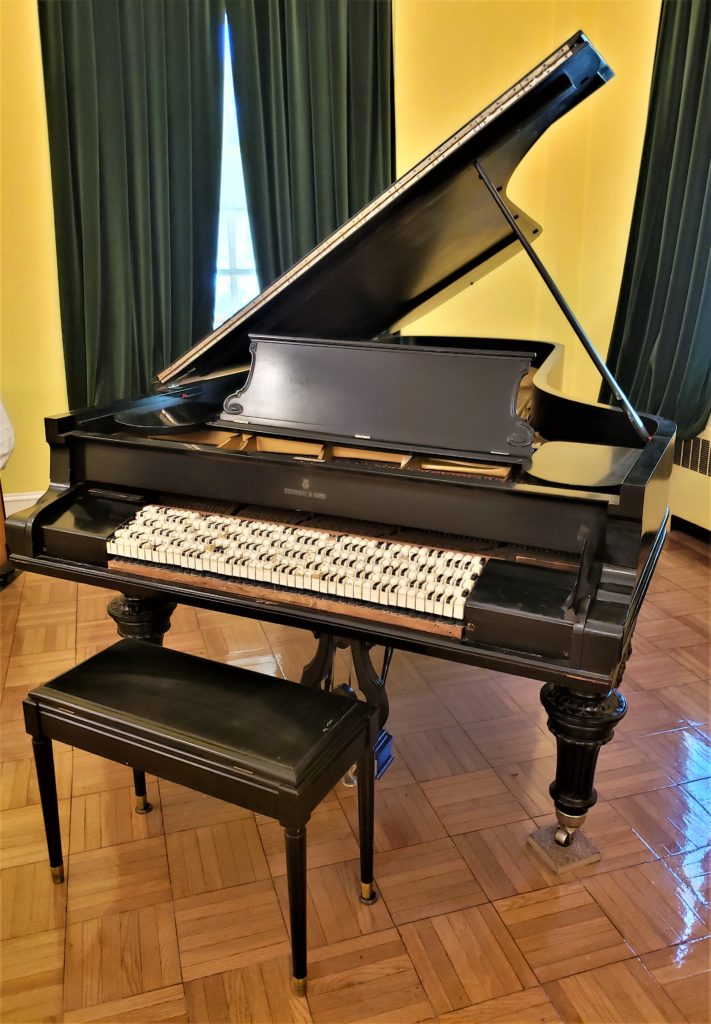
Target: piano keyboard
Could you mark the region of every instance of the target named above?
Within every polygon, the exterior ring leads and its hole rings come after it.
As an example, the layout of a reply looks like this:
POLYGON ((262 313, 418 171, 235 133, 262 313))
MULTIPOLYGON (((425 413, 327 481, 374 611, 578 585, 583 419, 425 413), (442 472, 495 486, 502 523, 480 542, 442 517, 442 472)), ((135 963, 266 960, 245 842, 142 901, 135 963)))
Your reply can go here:
MULTIPOLYGON (((470 552, 405 543, 235 515, 216 514, 166 506, 148 505, 114 533, 107 545, 108 555, 168 570, 184 570, 258 588, 267 589, 276 600, 272 587, 289 591, 286 601, 300 595, 316 598, 307 602, 313 607, 335 599, 344 615, 361 605, 372 606, 458 625, 459 629, 445 632, 460 636, 466 600, 486 559, 470 552)), ((123 561, 110 567, 123 570, 128 566, 123 561)))

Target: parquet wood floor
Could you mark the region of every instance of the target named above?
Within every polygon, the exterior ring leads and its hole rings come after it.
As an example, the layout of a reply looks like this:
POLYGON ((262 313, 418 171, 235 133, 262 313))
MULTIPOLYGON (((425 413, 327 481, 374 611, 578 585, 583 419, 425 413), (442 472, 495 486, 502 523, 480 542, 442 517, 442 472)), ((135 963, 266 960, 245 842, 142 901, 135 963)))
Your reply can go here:
MULTIPOLYGON (((62 887, 50 884, 30 743, 22 725, 21 700, 29 689, 114 641, 115 630, 104 609, 111 594, 86 586, 23 574, 1 593, 0 800, 0 1021, 9 1022, 290 1022, 308 1023, 441 1021, 450 1024, 581 1022, 640 1024, 709 1021, 711 769, 709 642, 710 552, 701 542, 675 532, 668 542, 642 614, 624 684, 631 708, 612 743, 601 752, 597 779, 600 799, 590 815, 586 831, 602 850, 602 861, 556 877, 525 846, 528 833, 554 819, 548 792, 556 751, 538 701, 539 683, 421 657, 396 654, 389 683, 397 760, 377 786, 376 877, 382 898, 371 909, 357 902, 357 805, 355 791, 339 785, 312 817, 309 853, 310 982, 308 998, 294 998, 289 991, 288 928, 285 869, 280 828, 270 821, 167 782, 149 778, 150 816, 133 814, 130 770, 58 744, 56 750, 67 881, 62 887)), ((315 647, 310 633, 207 611, 178 608, 166 645, 271 674, 295 678, 315 647)), ((348 655, 338 652, 339 682, 349 678, 348 655)))

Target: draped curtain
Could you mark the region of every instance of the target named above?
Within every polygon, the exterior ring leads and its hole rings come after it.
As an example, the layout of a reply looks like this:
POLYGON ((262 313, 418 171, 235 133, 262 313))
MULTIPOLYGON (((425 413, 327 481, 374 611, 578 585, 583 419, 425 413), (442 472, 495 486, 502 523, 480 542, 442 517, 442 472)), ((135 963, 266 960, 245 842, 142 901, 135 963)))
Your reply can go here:
POLYGON ((211 329, 213 317, 221 157, 223 0, 131 0, 39 0, 39 10, 50 143, 62 326, 70 406, 101 404, 146 391, 153 376, 211 329))
POLYGON ((649 113, 628 250, 608 360, 610 368, 637 407, 676 421, 681 439, 693 437, 704 428, 711 410, 711 4, 706 0, 663 0, 652 82, 649 113))
POLYGON ((393 176, 393 116, 391 0, 226 0, 244 177, 258 277, 263 288, 391 183, 393 176))

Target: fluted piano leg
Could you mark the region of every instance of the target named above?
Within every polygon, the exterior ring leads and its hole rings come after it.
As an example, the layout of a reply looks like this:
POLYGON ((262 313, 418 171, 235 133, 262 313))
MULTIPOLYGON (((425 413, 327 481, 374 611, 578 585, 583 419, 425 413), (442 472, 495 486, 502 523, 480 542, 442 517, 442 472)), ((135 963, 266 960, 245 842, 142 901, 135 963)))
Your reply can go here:
POLYGON ((572 843, 577 831, 585 820, 587 812, 596 802, 597 796, 594 786, 594 776, 600 748, 612 739, 615 727, 626 713, 627 705, 623 696, 616 689, 603 696, 593 696, 547 682, 541 689, 541 701, 548 715, 548 728, 555 735, 557 744, 557 763, 555 780, 551 783, 550 792, 553 797, 558 824, 554 839, 559 846, 566 847, 572 843))

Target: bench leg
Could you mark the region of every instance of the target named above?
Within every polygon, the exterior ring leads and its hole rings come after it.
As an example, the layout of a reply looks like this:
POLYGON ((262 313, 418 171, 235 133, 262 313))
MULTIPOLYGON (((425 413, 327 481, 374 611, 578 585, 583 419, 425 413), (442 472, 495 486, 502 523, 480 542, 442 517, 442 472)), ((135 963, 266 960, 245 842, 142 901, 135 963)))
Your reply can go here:
POLYGON ((358 789, 360 861, 361 879, 360 901, 365 904, 374 904, 378 897, 374 886, 373 873, 374 817, 374 756, 372 750, 368 750, 359 758, 357 771, 358 789))
POLYGON ((32 740, 47 843, 52 879, 55 885, 64 881, 64 871, 61 844, 61 837, 52 744, 50 739, 44 737, 36 738, 32 740))
POLYGON ((145 775, 144 771, 137 769, 133 769, 134 787, 136 801, 135 806, 136 813, 145 814, 152 810, 152 805, 148 802, 145 775))
POLYGON ((292 987, 296 995, 304 995, 306 991, 307 963, 307 886, 306 863, 306 828, 302 826, 297 828, 285 828, 286 858, 292 953, 292 987))

